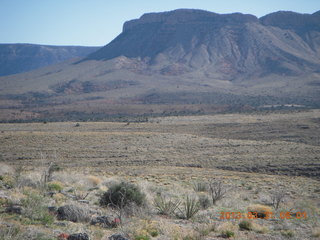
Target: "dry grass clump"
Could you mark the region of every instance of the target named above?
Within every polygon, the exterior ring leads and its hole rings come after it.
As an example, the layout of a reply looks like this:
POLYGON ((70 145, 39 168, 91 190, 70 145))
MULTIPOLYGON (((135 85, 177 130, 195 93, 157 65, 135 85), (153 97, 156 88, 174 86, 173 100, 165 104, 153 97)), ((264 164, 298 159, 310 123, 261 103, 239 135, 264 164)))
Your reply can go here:
POLYGON ((136 228, 133 235, 134 239, 148 239, 152 237, 156 237, 159 235, 159 231, 158 224, 156 221, 146 220, 140 220, 138 226, 137 230, 136 228))
POLYGON ((248 220, 242 220, 239 224, 240 231, 241 230, 245 230, 249 231, 253 230, 253 222, 248 220))
POLYGON ((93 187, 95 187, 101 184, 102 181, 99 177, 91 175, 89 176, 86 177, 86 178, 89 184, 93 187))
POLYGON ((206 192, 208 191, 208 187, 207 183, 206 183, 202 181, 198 181, 193 183, 193 187, 194 191, 199 192, 206 192))
POLYGON ((161 239, 173 239, 182 240, 183 236, 187 235, 186 234, 186 230, 179 225, 166 221, 162 219, 158 221, 158 226, 160 233, 161 237, 164 237, 161 239))
POLYGON ((253 230, 254 232, 263 234, 268 232, 269 231, 267 227, 261 225, 255 222, 253 222, 253 230))
POLYGON ((10 166, 4 163, 0 163, 0 175, 13 175, 14 173, 14 169, 10 166))
POLYGON ((273 212, 273 209, 271 207, 264 205, 258 204, 254 204, 247 207, 248 212, 253 213, 251 214, 256 215, 257 218, 265 218, 269 215, 267 214, 273 212))
POLYGON ((281 230, 281 235, 282 235, 288 238, 291 238, 295 236, 295 232, 292 230, 283 230, 282 232, 281 230))
POLYGON ((259 233, 265 233, 269 230, 266 227, 262 226, 251 220, 243 220, 241 221, 240 221, 238 225, 239 225, 240 230, 249 231, 253 231, 259 233))
POLYGON ((312 232, 312 237, 316 238, 320 238, 320 227, 317 227, 313 229, 312 232))
POLYGON ((217 229, 220 233, 222 237, 227 238, 234 237, 239 228, 238 225, 233 224, 235 223, 229 222, 225 222, 223 223, 219 226, 218 227, 217 229))

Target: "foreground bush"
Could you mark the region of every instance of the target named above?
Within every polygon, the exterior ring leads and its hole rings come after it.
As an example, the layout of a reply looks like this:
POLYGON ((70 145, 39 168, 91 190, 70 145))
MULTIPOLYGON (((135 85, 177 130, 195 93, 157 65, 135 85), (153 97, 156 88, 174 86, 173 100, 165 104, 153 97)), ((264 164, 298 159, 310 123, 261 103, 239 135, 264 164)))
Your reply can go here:
POLYGON ((136 185, 130 183, 123 182, 119 183, 118 183, 111 186, 108 191, 104 193, 100 200, 100 204, 103 206, 108 206, 121 209, 132 203, 136 204, 137 206, 141 206, 145 204, 146 199, 145 194, 141 192, 140 188, 136 185))
POLYGON ((43 196, 35 192, 29 191, 31 192, 25 192, 26 197, 21 200, 21 203, 24 210, 22 214, 31 220, 36 222, 40 222, 42 224, 49 224, 53 223, 54 219, 54 217, 50 214, 46 205, 45 204, 45 200, 43 196))

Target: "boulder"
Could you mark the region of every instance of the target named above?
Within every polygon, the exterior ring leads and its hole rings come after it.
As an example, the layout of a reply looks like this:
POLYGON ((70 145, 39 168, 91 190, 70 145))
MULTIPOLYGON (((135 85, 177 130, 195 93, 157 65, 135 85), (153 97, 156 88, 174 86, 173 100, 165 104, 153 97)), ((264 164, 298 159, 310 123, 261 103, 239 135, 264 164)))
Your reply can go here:
POLYGON ((77 234, 72 234, 68 236, 67 240, 90 240, 90 239, 87 233, 75 233, 77 234))
POLYGON ((109 240, 130 240, 124 237, 120 234, 115 234, 111 235, 108 239, 109 240))

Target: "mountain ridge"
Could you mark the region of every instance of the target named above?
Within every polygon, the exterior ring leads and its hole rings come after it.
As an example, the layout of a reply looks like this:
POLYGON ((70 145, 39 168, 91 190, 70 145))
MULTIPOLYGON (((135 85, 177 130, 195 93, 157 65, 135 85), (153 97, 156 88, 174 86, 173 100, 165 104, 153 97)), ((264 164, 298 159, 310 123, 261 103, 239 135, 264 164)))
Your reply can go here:
POLYGON ((12 44, 0 44, 0 76, 15 74, 30 71, 42 67, 68 60, 72 58, 80 57, 84 57, 89 54, 99 49, 100 47, 71 46, 60 46, 48 45, 34 44, 22 43, 12 44))

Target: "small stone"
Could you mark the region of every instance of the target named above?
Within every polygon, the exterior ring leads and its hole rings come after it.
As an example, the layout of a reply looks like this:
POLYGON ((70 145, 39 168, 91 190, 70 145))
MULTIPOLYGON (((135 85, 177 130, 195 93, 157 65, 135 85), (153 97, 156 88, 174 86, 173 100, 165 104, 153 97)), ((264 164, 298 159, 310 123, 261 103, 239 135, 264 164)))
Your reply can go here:
POLYGON ((8 206, 5 210, 6 214, 7 213, 22 214, 23 208, 21 206, 15 205, 10 205, 12 206, 8 206))
POLYGON ((68 236, 67 240, 89 240, 89 237, 87 233, 75 233, 77 234, 72 234, 68 236))
POLYGON ((120 234, 114 234, 112 235, 107 239, 112 240, 130 240, 124 237, 120 234))

